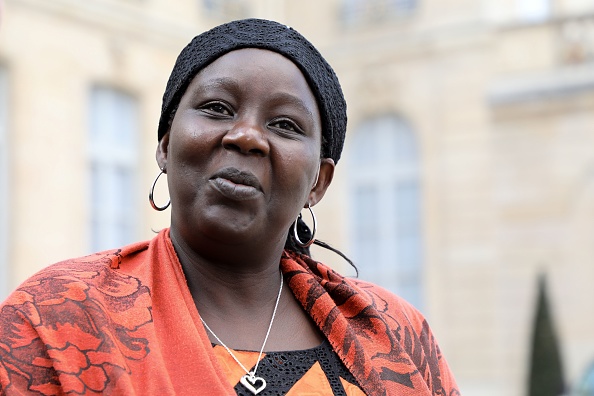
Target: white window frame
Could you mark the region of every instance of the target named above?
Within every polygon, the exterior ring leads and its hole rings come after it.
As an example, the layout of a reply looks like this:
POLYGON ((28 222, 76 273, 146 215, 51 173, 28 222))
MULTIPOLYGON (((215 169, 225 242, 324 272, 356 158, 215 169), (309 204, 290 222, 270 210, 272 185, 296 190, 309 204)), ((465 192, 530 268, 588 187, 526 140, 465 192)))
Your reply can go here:
POLYGON ((99 85, 92 87, 90 95, 89 156, 89 172, 90 210, 89 235, 90 251, 94 251, 117 248, 135 241, 139 220, 138 205, 133 204, 123 209, 123 202, 138 202, 139 192, 137 183, 138 177, 139 123, 138 103, 134 97, 118 89, 99 85), (130 176, 122 191, 111 191, 109 187, 117 183, 118 176, 121 171, 130 176), (118 236, 123 228, 128 230, 127 235, 118 236))
POLYGON ((414 132, 400 119, 391 115, 367 120, 355 131, 350 154, 351 209, 352 226, 350 231, 355 263, 359 269, 361 278, 380 285, 401 296, 420 309, 423 305, 423 266, 421 216, 421 191, 418 149, 414 132), (414 202, 403 202, 407 197, 398 192, 398 186, 412 186, 414 202), (408 224, 402 229, 403 216, 397 212, 407 207, 407 215, 412 215, 412 225, 408 224), (362 206, 357 202, 361 193, 371 200, 362 206), (369 244, 365 249, 365 238, 369 244), (406 252, 408 258, 403 257, 406 252))

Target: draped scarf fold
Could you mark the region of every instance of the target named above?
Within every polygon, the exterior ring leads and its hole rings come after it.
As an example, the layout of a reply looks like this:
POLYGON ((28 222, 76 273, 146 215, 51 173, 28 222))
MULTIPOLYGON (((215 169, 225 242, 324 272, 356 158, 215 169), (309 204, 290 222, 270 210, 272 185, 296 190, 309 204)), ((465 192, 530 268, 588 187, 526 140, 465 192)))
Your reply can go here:
POLYGON ((453 396, 461 394, 424 317, 407 302, 379 287, 366 282, 346 278, 324 265, 308 257, 285 251, 281 259, 281 268, 295 297, 326 337, 345 365, 357 379, 360 385, 368 395, 438 395, 453 396))

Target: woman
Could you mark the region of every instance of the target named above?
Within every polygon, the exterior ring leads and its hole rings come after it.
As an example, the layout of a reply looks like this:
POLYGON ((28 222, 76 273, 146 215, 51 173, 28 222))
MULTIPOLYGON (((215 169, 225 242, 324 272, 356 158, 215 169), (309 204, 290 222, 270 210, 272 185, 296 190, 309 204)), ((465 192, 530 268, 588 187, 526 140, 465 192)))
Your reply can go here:
MULTIPOLYGON (((167 176, 171 206, 171 228, 161 231, 153 240, 52 265, 25 282, 0 308, 0 387, 7 395, 31 393, 49 395, 68 393, 226 395, 233 394, 458 395, 455 382, 424 318, 407 303, 377 286, 343 277, 307 255, 314 237, 300 217, 301 209, 316 206, 330 185, 343 145, 346 128, 346 107, 337 77, 316 49, 295 30, 271 21, 251 19, 224 24, 196 37, 180 54, 166 88, 158 131, 157 164, 167 176)), ((151 188, 150 202, 157 210, 165 209, 155 204, 151 188)))

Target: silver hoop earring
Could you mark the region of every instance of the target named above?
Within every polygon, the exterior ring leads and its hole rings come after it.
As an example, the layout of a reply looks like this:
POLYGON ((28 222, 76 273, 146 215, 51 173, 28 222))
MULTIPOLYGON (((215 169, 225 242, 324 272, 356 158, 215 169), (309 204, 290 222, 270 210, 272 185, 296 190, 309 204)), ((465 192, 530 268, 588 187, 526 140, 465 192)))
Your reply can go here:
POLYGON ((158 211, 162 211, 166 209, 170 206, 171 201, 169 200, 166 205, 165 205, 161 207, 157 206, 154 201, 154 190, 158 180, 161 175, 165 173, 165 167, 163 167, 160 172, 155 179, 149 192, 149 201, 153 209, 157 210, 158 211))
POLYGON ((312 208, 311 207, 309 203, 308 204, 307 209, 309 210, 312 217, 313 222, 313 226, 311 238, 306 242, 305 243, 300 240, 298 234, 297 229, 297 225, 298 221, 301 216, 301 214, 299 214, 299 216, 294 223, 293 232, 295 240, 298 245, 304 248, 306 248, 313 244, 315 240, 315 236, 317 228, 317 220, 312 208))

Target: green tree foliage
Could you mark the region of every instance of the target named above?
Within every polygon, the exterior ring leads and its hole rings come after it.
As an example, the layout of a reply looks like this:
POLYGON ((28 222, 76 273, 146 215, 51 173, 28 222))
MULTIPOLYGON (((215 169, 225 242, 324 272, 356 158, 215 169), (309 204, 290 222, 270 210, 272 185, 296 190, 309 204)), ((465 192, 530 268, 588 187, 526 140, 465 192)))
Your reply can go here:
POLYGON ((540 275, 538 282, 538 296, 536 304, 536 311, 532 336, 532 350, 530 364, 528 396, 558 396, 564 394, 564 385, 562 365, 558 341, 553 322, 553 318, 549 304, 547 293, 545 275, 540 275))

